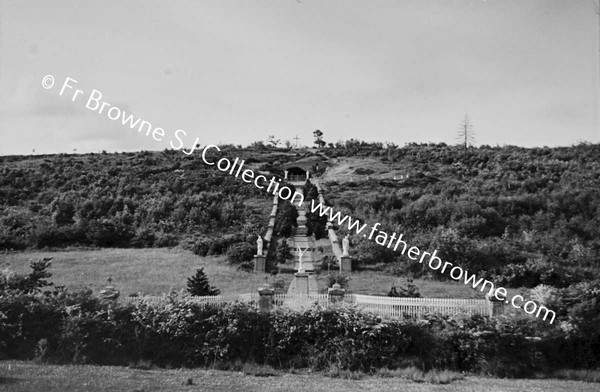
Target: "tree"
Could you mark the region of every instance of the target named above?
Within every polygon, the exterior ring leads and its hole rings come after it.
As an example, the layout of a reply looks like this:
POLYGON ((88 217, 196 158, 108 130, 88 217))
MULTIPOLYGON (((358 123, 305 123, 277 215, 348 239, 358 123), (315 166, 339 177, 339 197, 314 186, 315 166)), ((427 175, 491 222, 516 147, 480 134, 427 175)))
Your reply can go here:
POLYGON ((54 283, 45 280, 53 275, 48 270, 51 266, 52 257, 46 257, 35 262, 31 261, 30 264, 31 272, 27 275, 11 273, 9 270, 0 271, 0 294, 6 291, 12 290, 23 293, 40 293, 42 288, 54 286, 54 283))
POLYGON ((275 136, 273 135, 269 135, 268 137, 267 144, 271 146, 270 147, 274 148, 278 146, 280 142, 280 139, 275 139, 275 136))
POLYGON ((466 154, 468 146, 473 144, 475 139, 474 140, 474 135, 473 126, 469 118, 467 113, 465 113, 465 117, 459 126, 457 138, 464 147, 464 153, 466 154))
POLYGON ((323 134, 323 132, 317 129, 313 133, 313 135, 315 138, 314 144, 318 147, 316 148, 323 148, 326 144, 326 142, 322 140, 323 134))
POLYGON ((319 192, 318 193, 318 188, 309 181, 308 179, 303 187, 303 195, 305 199, 305 201, 309 201, 313 199, 318 202, 319 200, 318 196, 319 192))
POLYGON ((297 223, 298 213, 296 207, 288 202, 285 202, 279 205, 281 206, 276 219, 275 228, 275 232, 277 232, 281 235, 285 237, 289 237, 292 233, 294 227, 297 227, 297 223))
POLYGON ((191 295, 196 296, 210 296, 219 295, 220 291, 217 288, 210 286, 208 279, 202 268, 197 269, 195 275, 187 279, 187 290, 191 295))
POLYGON ((286 239, 284 239, 278 243, 276 250, 276 262, 279 264, 283 264, 288 260, 292 258, 292 256, 291 249, 287 243, 286 239))

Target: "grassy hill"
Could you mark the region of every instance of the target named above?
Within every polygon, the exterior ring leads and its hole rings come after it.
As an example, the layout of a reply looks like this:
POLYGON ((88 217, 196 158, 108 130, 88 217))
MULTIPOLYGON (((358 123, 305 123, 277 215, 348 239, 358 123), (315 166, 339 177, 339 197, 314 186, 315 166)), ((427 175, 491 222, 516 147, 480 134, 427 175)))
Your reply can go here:
MULTIPOLYGON (((558 148, 480 147, 464 152, 461 148, 439 144, 397 146, 351 140, 319 151, 222 146, 221 156, 243 158, 253 170, 278 174, 281 164, 317 155, 328 161, 330 167, 320 175, 327 201, 336 208, 368 223, 380 222, 385 230, 404 234, 420 247, 438 250, 443 257, 483 276, 492 277, 500 284, 532 287, 540 283, 561 287, 593 278, 597 274, 600 255, 600 146, 585 144, 558 148)), ((253 243, 256 233, 265 233, 271 199, 265 192, 204 164, 199 153, 189 156, 176 151, 156 152, 0 157, 0 249, 28 249, 59 248, 68 246, 138 248, 181 246, 191 250, 198 241, 209 241, 208 255, 222 255, 233 244, 243 242, 253 243)), ((360 264, 399 274, 411 273, 418 276, 423 272, 421 266, 409 263, 406 258, 355 235, 351 240, 353 252, 360 264)))

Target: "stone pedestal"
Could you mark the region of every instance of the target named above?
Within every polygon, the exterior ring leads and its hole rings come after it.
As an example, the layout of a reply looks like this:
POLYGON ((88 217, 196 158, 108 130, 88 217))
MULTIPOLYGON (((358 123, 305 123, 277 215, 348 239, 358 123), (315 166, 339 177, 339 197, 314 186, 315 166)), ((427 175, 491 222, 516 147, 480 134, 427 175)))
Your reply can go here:
POLYGON ((102 290, 100 292, 101 297, 106 300, 111 300, 116 301, 118 298, 120 294, 119 290, 117 290, 114 286, 108 285, 102 290))
POLYGON ((328 289, 328 294, 330 303, 333 304, 338 303, 343 301, 345 294, 345 290, 341 288, 341 286, 337 283, 335 283, 332 287, 328 289))
POLYGON ((296 294, 308 295, 309 293, 309 280, 308 278, 309 274, 305 272, 299 272, 294 274, 296 282, 295 281, 296 290, 296 294))
POLYGON ((258 289, 259 297, 259 306, 260 310, 267 311, 273 308, 274 300, 274 295, 275 291, 271 287, 267 285, 262 287, 258 289))
POLYGON ((265 271, 265 261, 266 257, 263 255, 255 255, 254 258, 254 272, 260 272, 264 273, 265 271))
POLYGON ((505 314, 505 305, 506 305, 505 301, 499 300, 494 296, 488 293, 485 297, 488 302, 489 311, 489 315, 490 317, 499 316, 505 314))
POLYGON ((352 270, 352 258, 349 256, 342 256, 340 262, 340 272, 351 272, 352 270))

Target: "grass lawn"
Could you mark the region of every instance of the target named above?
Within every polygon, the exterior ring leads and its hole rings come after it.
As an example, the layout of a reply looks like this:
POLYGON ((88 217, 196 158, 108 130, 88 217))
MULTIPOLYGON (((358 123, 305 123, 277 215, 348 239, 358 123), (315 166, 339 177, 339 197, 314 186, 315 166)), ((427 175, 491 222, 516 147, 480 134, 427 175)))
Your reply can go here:
MULTIPOLYGON (((376 271, 358 271, 350 274, 349 291, 357 294, 378 295, 387 295, 392 285, 406 287, 406 278, 383 274, 376 271)), ((414 279, 414 283, 423 297, 436 298, 485 298, 486 292, 482 292, 466 285, 460 281, 449 280, 445 281, 437 281, 421 279, 414 279)), ((506 289, 510 296, 521 293, 522 289, 506 289)), ((326 270, 317 278, 323 282, 319 285, 325 287, 326 270)))
MULTIPOLYGON (((0 255, 0 260, 8 262, 11 269, 17 272, 29 272, 29 260, 36 260, 43 257, 53 257, 51 271, 53 275, 50 280, 59 285, 63 285, 68 288, 89 287, 96 293, 106 286, 108 277, 112 277, 114 286, 121 291, 121 296, 139 292, 155 295, 167 292, 171 289, 179 290, 186 287, 188 277, 192 276, 197 268, 203 267, 211 285, 219 288, 222 294, 248 293, 253 292, 264 283, 266 278, 272 283, 274 278, 269 275, 242 271, 228 264, 224 257, 200 257, 188 251, 176 248, 126 249, 107 249, 93 250, 76 250, 68 251, 20 252, 0 255)), ((288 286, 292 275, 282 275, 276 279, 285 279, 288 286)))
MULTIPOLYGON (((89 287, 96 293, 106 285, 109 276, 113 277, 113 284, 124 295, 140 292, 147 294, 157 295, 167 292, 171 289, 179 290, 186 287, 187 278, 191 276, 197 268, 203 267, 212 285, 220 289, 222 294, 234 294, 255 292, 266 280, 270 283, 282 278, 286 284, 286 291, 293 276, 290 272, 274 277, 268 274, 258 274, 242 271, 232 266, 222 257, 201 257, 180 248, 120 249, 107 248, 95 250, 30 251, 5 254, 0 254, 0 260, 8 263, 11 269, 17 272, 29 272, 29 260, 36 260, 45 257, 53 257, 51 271, 53 275, 51 281, 58 285, 63 285, 68 288, 89 287)), ((348 291, 359 294, 386 295, 392 284, 405 286, 406 282, 405 278, 388 275, 375 271, 361 271, 352 273, 348 291)), ((419 279, 415 279, 415 283, 423 297, 446 298, 484 298, 484 293, 452 280, 444 282, 419 279)), ((321 289, 326 288, 326 270, 317 275, 317 280, 321 289)), ((518 294, 521 290, 516 289, 508 289, 510 295, 518 294)))
POLYGON ((353 392, 357 391, 391 391, 414 392, 445 391, 497 392, 560 392, 565 391, 598 392, 598 384, 577 381, 512 379, 499 379, 471 377, 444 385, 435 385, 424 383, 418 383, 398 378, 367 377, 359 380, 351 380, 325 377, 321 374, 303 373, 299 374, 279 373, 270 377, 259 377, 238 372, 199 369, 149 370, 132 369, 124 367, 60 365, 41 365, 31 362, 9 361, 0 361, 0 390, 7 392, 43 391, 48 392, 96 392, 113 391, 144 392, 167 391, 171 392, 186 391, 259 391, 263 392, 288 391, 302 392, 337 391, 353 392), (191 378, 192 385, 186 385, 191 378))

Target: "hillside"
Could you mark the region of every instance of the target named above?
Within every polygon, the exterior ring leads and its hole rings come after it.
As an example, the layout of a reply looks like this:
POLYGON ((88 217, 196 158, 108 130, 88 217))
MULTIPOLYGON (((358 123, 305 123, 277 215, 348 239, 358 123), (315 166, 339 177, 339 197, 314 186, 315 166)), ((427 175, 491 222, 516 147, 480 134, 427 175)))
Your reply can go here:
MULTIPOLYGON (((438 249, 444 257, 483 275, 496 277, 499 284, 531 287, 542 282, 562 287, 578 281, 591 279, 597 272, 600 255, 600 146, 583 144, 571 147, 527 149, 509 146, 472 148, 465 154, 461 148, 442 145, 408 145, 401 148, 351 140, 319 151, 254 148, 223 146, 222 156, 243 158, 253 170, 277 173, 279 165, 317 154, 327 158, 331 166, 320 176, 326 198, 335 208, 371 224, 379 222, 388 230, 404 234, 419 246, 438 249)), ((199 154, 188 156, 176 151, 1 157, 0 200, 0 249, 16 249, 73 246, 136 247, 191 246, 202 237, 215 238, 211 254, 222 254, 232 243, 253 241, 257 232, 264 232, 270 207, 270 196, 253 186, 204 164, 199 154)), ((352 240, 352 249, 361 265, 381 267, 391 272, 421 274, 423 267, 356 235, 352 240)))

